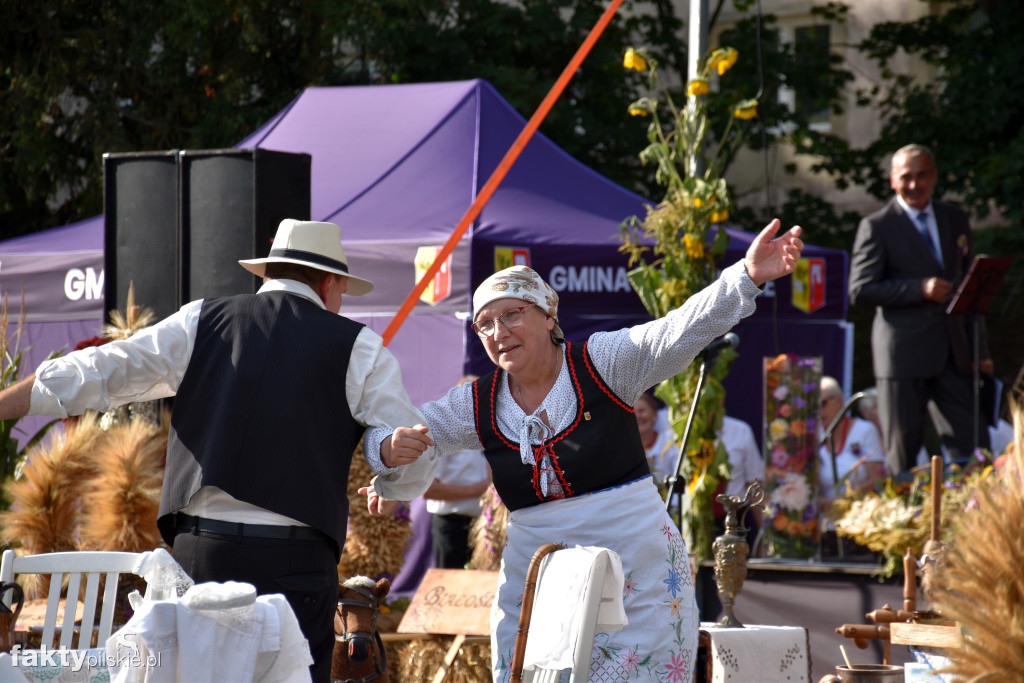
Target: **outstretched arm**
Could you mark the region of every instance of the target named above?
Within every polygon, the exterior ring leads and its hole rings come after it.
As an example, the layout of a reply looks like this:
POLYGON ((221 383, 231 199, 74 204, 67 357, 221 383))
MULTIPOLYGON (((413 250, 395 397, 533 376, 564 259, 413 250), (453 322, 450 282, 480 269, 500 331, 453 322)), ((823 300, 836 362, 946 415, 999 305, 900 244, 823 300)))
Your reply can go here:
POLYGON ((799 237, 803 229, 796 225, 778 238, 773 239, 782 224, 778 219, 773 219, 752 242, 743 260, 748 275, 755 284, 760 286, 767 282, 792 273, 799 258, 804 245, 799 237))
POLYGON ((30 408, 31 392, 36 375, 32 374, 0 392, 0 420, 7 420, 18 419, 28 414, 30 408))

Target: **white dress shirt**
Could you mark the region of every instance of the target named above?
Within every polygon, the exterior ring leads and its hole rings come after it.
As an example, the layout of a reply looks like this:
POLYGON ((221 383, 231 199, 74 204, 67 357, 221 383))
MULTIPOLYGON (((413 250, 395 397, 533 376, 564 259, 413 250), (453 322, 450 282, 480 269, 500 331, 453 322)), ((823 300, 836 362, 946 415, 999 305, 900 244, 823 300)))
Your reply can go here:
POLYGON ((743 497, 749 483, 757 480, 764 481, 765 464, 752 428, 744 421, 728 416, 723 416, 722 427, 718 435, 726 451, 731 468, 731 479, 726 483, 724 494, 743 497))
MULTIPOLYGON (((31 394, 30 414, 64 418, 91 410, 103 412, 126 403, 147 401, 174 396, 184 376, 195 344, 202 300, 190 302, 174 314, 126 339, 88 348, 39 364, 31 394)), ((422 494, 432 481, 437 459, 432 446, 414 462, 397 468, 388 468, 381 463, 379 443, 398 427, 425 423, 424 417, 412 403, 402 385, 400 366, 379 335, 363 326, 353 345, 346 377, 346 397, 357 424, 376 428, 377 439, 364 441, 364 454, 375 475, 374 490, 391 500, 410 500, 422 494)), ((298 525, 297 521, 238 500, 219 489, 209 486, 201 488, 182 512, 192 515, 235 522, 298 525)), ((294 280, 267 280, 258 293, 284 291, 300 295, 324 309, 324 304, 309 285, 294 280)))

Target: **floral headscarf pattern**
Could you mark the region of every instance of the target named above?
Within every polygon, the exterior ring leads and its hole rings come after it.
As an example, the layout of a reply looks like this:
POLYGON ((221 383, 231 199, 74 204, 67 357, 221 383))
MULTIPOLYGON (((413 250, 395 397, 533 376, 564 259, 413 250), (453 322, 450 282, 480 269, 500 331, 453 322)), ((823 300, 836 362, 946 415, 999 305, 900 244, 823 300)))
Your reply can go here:
POLYGON ((474 321, 479 311, 493 301, 505 298, 520 299, 528 303, 535 304, 556 321, 552 333, 553 339, 561 340, 565 338, 558 324, 558 295, 540 276, 537 272, 526 266, 518 265, 501 270, 488 277, 475 291, 473 297, 473 305, 474 321))

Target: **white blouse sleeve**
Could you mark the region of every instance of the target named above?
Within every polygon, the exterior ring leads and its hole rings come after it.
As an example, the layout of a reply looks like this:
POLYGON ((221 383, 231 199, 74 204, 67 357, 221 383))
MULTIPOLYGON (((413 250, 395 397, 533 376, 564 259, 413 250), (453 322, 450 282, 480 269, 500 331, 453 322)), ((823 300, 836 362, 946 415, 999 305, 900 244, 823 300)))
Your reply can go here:
POLYGON ((380 456, 380 443, 399 427, 409 427, 427 423, 422 413, 412 403, 403 384, 399 363, 393 354, 384 346, 380 335, 365 327, 360 332, 353 347, 346 380, 346 396, 354 419, 368 428, 364 437, 364 456, 371 469, 377 476, 374 483, 375 490, 384 498, 407 501, 422 495, 433 481, 438 462, 437 448, 429 447, 414 462, 394 468, 385 467, 380 456))
POLYGON ((191 302, 172 315, 124 340, 116 340, 98 347, 90 347, 41 363, 37 369, 30 400, 30 414, 63 418, 90 410, 103 411, 131 402, 142 402, 174 395, 184 376, 194 344, 202 300, 191 302))
POLYGON ((725 269, 715 281, 690 298, 679 308, 656 320, 641 325, 612 332, 600 332, 591 336, 588 347, 597 371, 615 393, 624 400, 634 403, 645 390, 685 370, 707 344, 728 331, 738 322, 755 311, 755 300, 762 290, 749 278, 741 261, 725 269))

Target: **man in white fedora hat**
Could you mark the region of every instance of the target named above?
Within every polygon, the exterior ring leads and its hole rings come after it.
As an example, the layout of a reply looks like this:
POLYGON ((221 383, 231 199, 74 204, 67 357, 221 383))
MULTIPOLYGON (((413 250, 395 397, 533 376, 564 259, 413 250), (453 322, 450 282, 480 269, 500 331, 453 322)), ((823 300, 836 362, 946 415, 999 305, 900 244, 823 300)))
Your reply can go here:
POLYGON ((367 427, 385 428, 388 436, 364 444, 365 457, 376 474, 369 502, 372 512, 380 512, 380 498, 410 500, 422 494, 432 480, 437 462, 422 414, 412 404, 401 381, 399 365, 378 334, 338 314, 344 296, 370 293, 373 283, 350 273, 337 224, 287 219, 281 222, 268 257, 238 262, 265 281, 257 293, 193 301, 169 317, 127 339, 85 349, 41 364, 35 374, 0 393, 0 419, 13 419, 28 414, 66 416, 175 395, 158 525, 176 560, 194 581, 242 581, 254 584, 259 594, 283 593, 293 608, 313 653, 312 679, 328 682, 334 641, 333 620, 338 594, 337 566, 347 530, 347 482, 352 454, 367 427))

